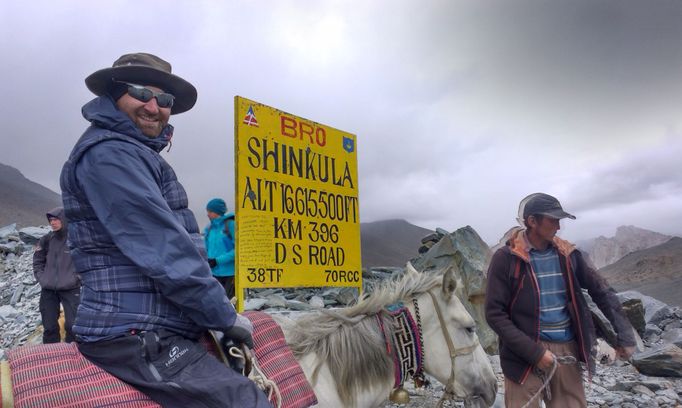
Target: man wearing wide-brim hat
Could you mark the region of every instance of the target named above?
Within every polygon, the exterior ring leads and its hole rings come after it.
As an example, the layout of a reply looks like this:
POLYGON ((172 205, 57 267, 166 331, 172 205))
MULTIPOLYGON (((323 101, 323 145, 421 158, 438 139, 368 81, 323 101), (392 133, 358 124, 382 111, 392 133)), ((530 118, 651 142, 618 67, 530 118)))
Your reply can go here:
POLYGON ((172 73, 170 64, 157 56, 144 52, 122 55, 110 68, 102 69, 85 78, 86 85, 97 97, 83 106, 82 115, 91 123, 76 144, 63 168, 60 181, 65 212, 70 221, 68 233, 73 261, 82 281, 81 301, 73 328, 80 352, 98 366, 134 386, 165 407, 270 407, 267 397, 250 381, 209 355, 197 339, 208 329, 219 330, 237 342, 253 346, 251 323, 235 311, 220 284, 212 277, 195 217, 189 209, 187 195, 171 167, 159 154, 170 142, 174 129, 168 122, 170 115, 189 111, 196 102, 197 92, 192 84, 172 73))

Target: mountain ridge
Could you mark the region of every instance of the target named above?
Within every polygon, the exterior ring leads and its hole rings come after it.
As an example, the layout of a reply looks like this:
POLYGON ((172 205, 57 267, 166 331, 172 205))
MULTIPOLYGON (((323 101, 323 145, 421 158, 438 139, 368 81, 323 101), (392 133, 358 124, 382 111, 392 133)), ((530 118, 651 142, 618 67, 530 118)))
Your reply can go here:
POLYGON ((588 254, 589 258, 597 268, 602 268, 616 262, 631 252, 653 247, 669 240, 672 236, 641 228, 630 225, 624 225, 618 227, 614 236, 612 237, 599 236, 595 238, 579 242, 578 245, 582 250, 588 254))
POLYGON ((672 305, 682 306, 682 299, 679 295, 679 289, 682 285, 682 237, 673 237, 669 240, 656 246, 632 252, 626 255, 618 261, 599 270, 600 274, 618 291, 629 290, 635 290, 672 305))
MULTIPOLYGON (((361 223, 361 248, 362 264, 363 268, 383 266, 404 267, 409 260, 417 256, 422 238, 432 233, 432 230, 414 225, 403 219, 389 219, 377 221, 361 223)), ((46 225, 45 213, 54 207, 62 205, 61 196, 55 192, 25 177, 20 170, 0 162, 0 227, 14 223, 20 227, 46 225)), ((644 249, 654 247, 671 239, 673 237, 629 225, 618 227, 615 236, 610 238, 600 236, 591 240, 582 241, 579 245, 598 268, 600 267, 611 274, 605 267, 634 252, 644 249)), ((643 272, 634 275, 645 277, 649 275, 648 269, 650 265, 665 264, 666 258, 639 262, 643 272)), ((636 284, 633 282, 622 282, 616 279, 615 284, 623 287, 636 284)), ((634 267, 628 264, 628 270, 634 271, 634 267)), ((645 279, 646 284, 652 283, 645 279)))
POLYGON ((0 208, 0 227, 16 222, 19 227, 43 225, 47 225, 46 212, 62 204, 61 195, 35 182, 28 179, 17 169, 11 166, 0 163, 0 208))
POLYGON ((361 248, 362 264, 363 268, 382 266, 404 267, 409 260, 418 255, 418 250, 421 244, 421 238, 432 233, 434 231, 411 224, 404 219, 390 219, 361 224, 361 248))

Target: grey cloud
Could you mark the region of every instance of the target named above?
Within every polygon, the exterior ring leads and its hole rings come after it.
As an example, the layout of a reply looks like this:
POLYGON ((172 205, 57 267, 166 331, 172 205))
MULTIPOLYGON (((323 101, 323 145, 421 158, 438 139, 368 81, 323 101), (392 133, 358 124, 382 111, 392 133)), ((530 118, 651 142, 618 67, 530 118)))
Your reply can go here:
POLYGON ((396 216, 427 227, 457 228, 470 223, 490 243, 513 224, 518 200, 530 192, 545 191, 559 195, 566 207, 579 213, 579 220, 564 231, 569 236, 585 231, 607 230, 623 223, 645 224, 652 219, 637 214, 658 213, 672 216, 682 194, 674 159, 682 153, 675 138, 658 147, 651 147, 667 128, 681 128, 682 103, 682 3, 659 0, 644 2, 626 0, 551 2, 383 1, 369 2, 283 1, 265 5, 257 2, 175 1, 172 6, 160 0, 101 2, 75 1, 64 3, 36 0, 29 7, 18 2, 0 2, 0 47, 4 97, 0 101, 0 162, 19 168, 28 177, 58 191, 58 173, 72 145, 88 124, 80 117, 80 107, 92 97, 83 84, 84 77, 129 51, 147 50, 170 60, 176 72, 196 84, 200 97, 194 110, 171 119, 177 130, 171 152, 165 154, 188 191, 192 208, 202 222, 205 202, 216 195, 234 203, 233 95, 239 95, 358 135, 361 213, 363 222, 396 216))
POLYGON ((617 161, 601 165, 574 186, 571 194, 573 207, 586 211, 655 200, 668 196, 682 196, 682 177, 680 177, 680 157, 682 157, 682 139, 678 134, 663 141, 654 147, 627 155, 617 161))

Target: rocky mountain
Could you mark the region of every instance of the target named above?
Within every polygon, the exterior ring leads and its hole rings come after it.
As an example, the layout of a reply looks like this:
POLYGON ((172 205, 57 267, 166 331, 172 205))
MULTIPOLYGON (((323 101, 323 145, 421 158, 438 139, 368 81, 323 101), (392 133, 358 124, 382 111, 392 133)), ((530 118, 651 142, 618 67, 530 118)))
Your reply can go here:
POLYGON ((617 291, 628 290, 632 289, 672 305, 682 306, 682 296, 680 296, 680 288, 682 288, 682 238, 674 237, 662 244, 646 249, 631 252, 618 261, 599 270, 602 275, 606 278, 617 291))
POLYGON ((62 205, 61 196, 49 189, 24 177, 20 171, 12 167, 0 163, 0 226, 16 223, 20 226, 31 226, 48 224, 44 213, 55 207, 62 205))
POLYGON ((364 268, 376 266, 389 266, 404 267, 407 261, 418 255, 417 251, 423 237, 434 232, 411 224, 404 220, 393 219, 366 223, 361 223, 361 240, 362 264, 364 268))
POLYGON ((669 240, 671 236, 666 235, 633 226, 621 226, 617 228, 615 236, 609 238, 601 236, 591 240, 581 242, 577 245, 582 249, 585 250, 596 267, 599 268, 612 264, 631 252, 648 248, 661 244, 669 240))

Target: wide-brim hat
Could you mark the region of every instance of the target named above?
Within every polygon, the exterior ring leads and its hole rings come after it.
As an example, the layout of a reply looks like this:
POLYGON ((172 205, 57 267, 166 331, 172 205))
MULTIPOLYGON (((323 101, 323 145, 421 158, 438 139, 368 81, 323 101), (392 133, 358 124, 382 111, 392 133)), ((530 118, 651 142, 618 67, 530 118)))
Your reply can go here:
POLYGON ((140 85, 148 85, 155 86, 175 96, 175 100, 171 110, 171 114, 178 114, 190 110, 194 105, 197 99, 197 90, 191 83, 172 73, 171 64, 164 60, 154 55, 146 53, 132 53, 123 55, 113 63, 112 67, 99 70, 88 76, 85 80, 86 85, 90 91, 99 96, 106 94, 111 88, 114 81, 128 82, 140 85))

